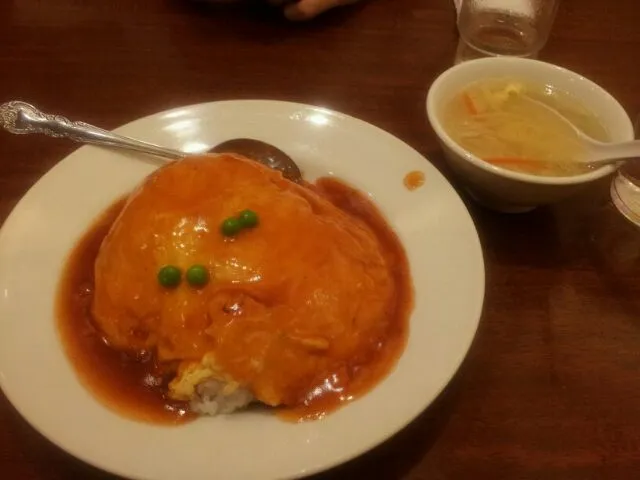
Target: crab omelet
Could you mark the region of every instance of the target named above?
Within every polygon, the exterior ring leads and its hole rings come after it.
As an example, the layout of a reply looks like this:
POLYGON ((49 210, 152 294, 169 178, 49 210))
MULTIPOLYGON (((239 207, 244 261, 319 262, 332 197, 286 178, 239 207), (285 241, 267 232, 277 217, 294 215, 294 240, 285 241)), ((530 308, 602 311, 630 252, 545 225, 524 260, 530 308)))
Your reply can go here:
POLYGON ((361 369, 380 355, 391 332, 403 328, 395 313, 403 286, 398 284, 396 259, 390 257, 371 226, 334 205, 313 186, 295 184, 269 168, 233 154, 194 156, 165 166, 150 175, 129 198, 103 242, 95 263, 95 289, 92 308, 93 319, 110 346, 117 349, 154 352, 159 362, 171 366, 175 378, 169 383, 167 395, 173 399, 190 401, 194 411, 212 414, 229 412, 255 400, 270 406, 298 407, 320 401, 326 395, 347 399, 375 373, 361 369), (158 271, 169 264, 185 272, 194 264, 206 267, 210 281, 194 288, 184 279, 171 289, 158 283, 158 271), (230 236, 221 231, 222 222, 248 208, 258 214, 259 224, 230 236))

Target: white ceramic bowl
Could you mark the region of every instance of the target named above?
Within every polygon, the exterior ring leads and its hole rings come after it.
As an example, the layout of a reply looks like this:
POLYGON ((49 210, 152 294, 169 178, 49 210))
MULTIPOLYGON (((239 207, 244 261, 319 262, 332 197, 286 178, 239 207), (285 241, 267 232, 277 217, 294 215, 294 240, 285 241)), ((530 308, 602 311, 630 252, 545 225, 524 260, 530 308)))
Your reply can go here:
POLYGON ((611 95, 598 85, 576 73, 555 65, 535 60, 510 57, 495 57, 469 61, 452 67, 439 76, 432 85, 427 96, 426 107, 430 124, 435 131, 450 165, 458 175, 471 196, 484 205, 503 212, 518 212, 530 210, 540 205, 554 203, 572 195, 589 184, 614 172, 615 166, 606 166, 588 173, 569 177, 544 177, 516 172, 491 165, 468 152, 453 141, 443 128, 439 118, 446 103, 469 84, 482 79, 500 76, 520 78, 549 85, 564 91, 581 100, 585 106, 598 116, 613 142, 629 141, 634 138, 633 124, 623 108, 611 95))

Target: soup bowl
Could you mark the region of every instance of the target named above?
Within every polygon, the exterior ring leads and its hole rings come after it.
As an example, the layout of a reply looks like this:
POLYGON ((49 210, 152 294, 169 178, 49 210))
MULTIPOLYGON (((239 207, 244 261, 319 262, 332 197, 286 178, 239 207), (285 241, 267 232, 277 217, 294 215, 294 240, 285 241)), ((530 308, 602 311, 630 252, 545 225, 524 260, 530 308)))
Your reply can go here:
POLYGON ((541 176, 513 171, 487 163, 460 146, 449 136, 443 127, 441 117, 448 102, 470 84, 485 79, 504 77, 547 85, 570 94, 598 118, 607 132, 611 142, 620 142, 634 140, 633 124, 623 107, 603 88, 579 74, 552 64, 536 60, 511 57, 495 57, 468 61, 452 67, 440 75, 432 84, 427 95, 426 108, 429 121, 438 138, 448 163, 470 195, 478 202, 492 209, 504 212, 525 212, 542 205, 555 203, 575 194, 589 185, 613 173, 616 165, 608 165, 582 174, 561 177, 541 176))

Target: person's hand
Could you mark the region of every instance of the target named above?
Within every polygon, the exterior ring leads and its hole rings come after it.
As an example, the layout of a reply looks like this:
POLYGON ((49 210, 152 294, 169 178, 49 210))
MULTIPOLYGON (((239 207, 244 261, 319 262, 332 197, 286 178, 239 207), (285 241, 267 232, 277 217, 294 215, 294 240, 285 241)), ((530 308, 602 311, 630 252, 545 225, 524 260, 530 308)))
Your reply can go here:
POLYGON ((283 5, 285 16, 291 20, 298 21, 310 19, 329 9, 336 7, 354 3, 358 0, 281 0, 270 0, 272 4, 283 5))

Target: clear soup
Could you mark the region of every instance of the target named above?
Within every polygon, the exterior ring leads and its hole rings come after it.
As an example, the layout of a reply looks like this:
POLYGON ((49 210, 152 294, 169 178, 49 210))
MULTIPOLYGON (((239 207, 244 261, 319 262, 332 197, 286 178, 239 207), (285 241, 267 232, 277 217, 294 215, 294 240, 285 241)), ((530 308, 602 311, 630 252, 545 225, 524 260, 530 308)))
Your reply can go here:
POLYGON ((605 142, 610 140, 610 136, 598 117, 573 96, 546 84, 530 82, 505 77, 488 79, 472 83, 446 103, 442 113, 443 127, 450 137, 463 148, 488 163, 514 171, 545 176, 571 176, 588 172, 592 167, 579 162, 583 148, 575 132, 553 113, 537 102, 541 102, 557 111, 583 132, 594 139, 605 142))

